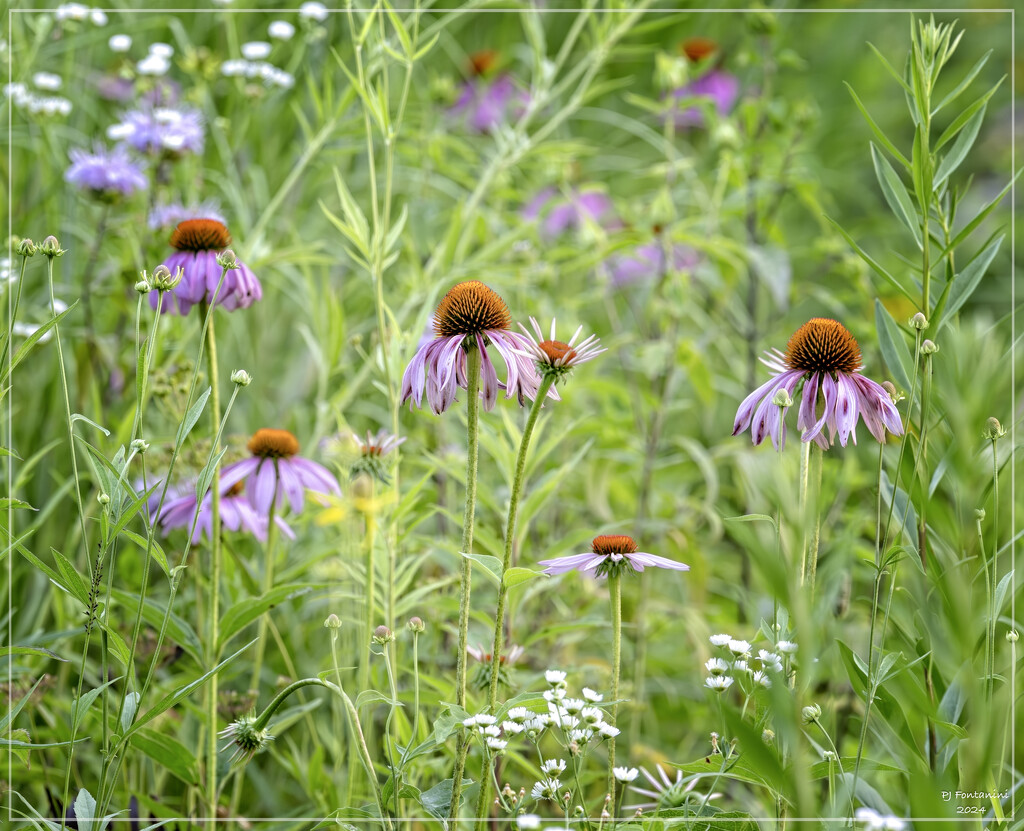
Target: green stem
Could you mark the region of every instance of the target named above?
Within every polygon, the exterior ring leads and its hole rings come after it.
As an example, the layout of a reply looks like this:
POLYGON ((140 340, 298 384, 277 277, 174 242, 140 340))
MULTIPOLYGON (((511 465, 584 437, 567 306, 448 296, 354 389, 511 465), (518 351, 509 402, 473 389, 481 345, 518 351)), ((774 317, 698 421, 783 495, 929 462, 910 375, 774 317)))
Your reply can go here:
MULTIPOLYGON (((613 641, 612 646, 612 726, 617 725, 621 659, 621 579, 619 574, 609 574, 608 580, 611 608, 613 641)), ((611 796, 611 804, 615 806, 615 798, 616 782, 612 771, 615 765, 616 738, 613 736, 608 739, 608 791, 611 796)))
MULTIPOLYGON (((279 485, 275 484, 274 494, 271 503, 268 519, 267 543, 265 549, 265 556, 263 593, 267 594, 273 587, 277 539, 276 504, 279 485)), ((269 612, 265 612, 260 618, 251 685, 253 689, 259 689, 260 680, 264 655, 269 612)))
POLYGON ((991 576, 993 571, 988 564, 983 535, 982 520, 979 516, 976 520, 976 528, 978 536, 980 555, 986 587, 988 591, 988 602, 989 614, 986 626, 985 663, 985 680, 986 702, 990 703, 993 691, 994 659, 994 634, 995 602, 994 581, 991 576))
POLYGON ((546 375, 541 382, 522 434, 512 486, 506 526, 505 544, 501 574, 502 578, 499 586, 491 660, 491 671, 489 697, 489 707, 492 714, 496 711, 501 656, 504 645, 504 629, 505 611, 508 589, 504 576, 510 566, 514 546, 519 504, 522 493, 526 460, 531 438, 546 396, 555 379, 554 375, 546 375))
MULTIPOLYGON (((220 465, 219 460, 215 465, 211 482, 211 563, 209 602, 209 649, 211 653, 211 664, 216 665, 219 660, 219 591, 221 579, 221 568, 220 465)), ((208 816, 217 817, 217 727, 219 684, 218 674, 214 673, 209 680, 207 708, 208 725, 207 772, 207 783, 209 807, 208 816)), ((211 389, 210 404, 215 443, 212 449, 213 459, 219 456, 219 430, 221 419, 218 360, 217 356, 214 315, 210 315, 207 331, 207 359, 211 389)), ((200 304, 201 314, 205 314, 204 304, 200 304)))
MULTIPOLYGON (((459 633, 457 661, 456 704, 465 710, 466 700, 467 645, 471 588, 471 560, 469 556, 472 552, 476 497, 479 429, 479 388, 482 357, 476 343, 470 343, 464 346, 467 352, 467 458, 466 491, 462 544, 461 550, 459 633)), ((460 726, 457 742, 456 760, 453 772, 452 796, 449 808, 449 818, 456 818, 459 810, 462 785, 462 777, 469 745, 467 730, 460 726)))
MULTIPOLYGON (((835 745, 829 734, 819 720, 815 718, 814 723, 819 729, 828 742, 832 752, 834 754, 840 777, 845 778, 842 766, 841 758, 835 745)), ((835 799, 836 795, 834 789, 834 778, 830 775, 829 779, 830 797, 833 812, 836 812, 835 799)), ((852 791, 849 792, 850 804, 850 817, 852 818, 854 810, 854 795, 852 791)))
POLYGON ((16 320, 20 305, 24 284, 24 276, 29 257, 23 256, 15 301, 9 317, 11 327, 4 342, 2 354, 0 354, 0 365, 7 370, 8 380, 12 369, 8 363, 8 357, 10 353, 10 347, 13 334, 13 325, 16 320))
MULTIPOLYGON (((994 691, 995 661, 995 640, 997 617, 999 611, 995 606, 995 601, 998 578, 998 530, 999 508, 998 463, 996 448, 996 440, 994 437, 991 441, 993 472, 993 532, 992 549, 993 553, 990 577, 991 609, 989 628, 990 675, 989 680, 989 698, 994 691)), ((981 533, 979 521, 979 538, 981 533)), ((981 554, 984 560, 984 549, 981 554)))
POLYGON ((812 596, 814 591, 817 564, 819 552, 821 515, 820 497, 823 465, 823 449, 815 442, 812 452, 814 456, 813 465, 814 470, 815 488, 813 495, 813 521, 811 543, 809 580, 812 596))
POLYGON ((808 509, 807 504, 810 461, 810 442, 801 442, 800 476, 799 485, 799 496, 801 519, 804 531, 802 539, 802 549, 800 575, 800 585, 804 584, 806 580, 807 568, 807 551, 808 547, 807 526, 808 509))
POLYGON ((374 552, 376 532, 376 523, 373 504, 374 500, 373 489, 371 483, 371 493, 368 501, 370 506, 364 514, 365 525, 364 544, 364 565, 366 574, 365 593, 365 631, 364 636, 365 652, 363 664, 360 668, 359 681, 360 692, 368 690, 370 682, 370 669, 373 652, 372 638, 375 627, 374 621, 375 607, 375 582, 376 572, 374 558, 374 552))

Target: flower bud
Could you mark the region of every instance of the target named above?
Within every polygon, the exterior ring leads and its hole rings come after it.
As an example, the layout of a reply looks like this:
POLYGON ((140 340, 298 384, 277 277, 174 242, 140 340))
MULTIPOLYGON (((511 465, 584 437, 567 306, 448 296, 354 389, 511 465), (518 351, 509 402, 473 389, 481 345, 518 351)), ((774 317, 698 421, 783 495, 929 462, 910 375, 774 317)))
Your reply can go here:
POLYGON ((105 506, 110 503, 110 496, 105 492, 101 492, 98 497, 98 503, 105 506))
POLYGON ((1018 632, 1014 629, 1009 629, 1006 633, 1005 637, 1008 643, 1015 643, 1019 640, 1019 636, 1018 632))
POLYGON ((49 235, 44 240, 38 250, 50 259, 61 256, 66 252, 61 248, 56 236, 49 235))
POLYGON ((987 516, 985 508, 979 508, 974 511, 977 522, 983 522, 987 516))
POLYGON ((407 628, 414 633, 421 633, 426 630, 424 622, 419 616, 415 616, 410 618, 407 624, 407 628))
POLYGON ((939 351, 939 347, 936 343, 929 339, 925 339, 921 345, 921 353, 926 356, 934 354, 939 351))
POLYGON ((1000 438, 1006 434, 1006 430, 1002 426, 999 420, 993 416, 986 420, 986 426, 983 434, 985 438, 992 440, 1000 438))
POLYGON ((393 632, 385 625, 380 625, 375 629, 371 640, 379 645, 385 645, 395 639, 393 632))
POLYGON ((332 613, 325 619, 324 627, 334 630, 341 628, 342 622, 336 614, 332 613))
POLYGON ((149 448, 149 443, 142 439, 137 439, 132 441, 130 447, 132 451, 142 454, 146 452, 149 448))
POLYGON ((32 240, 28 238, 19 241, 16 251, 18 255, 27 258, 34 256, 37 250, 36 246, 32 240))
POLYGON ((817 721, 820 717, 822 712, 820 706, 816 704, 812 704, 802 708, 801 712, 802 720, 806 723, 811 723, 817 721))
MULTIPOLYGON (((150 283, 145 279, 141 279, 137 282, 136 282, 134 287, 136 292, 140 294, 145 294, 151 291, 152 287, 150 283)), ((142 273, 145 275, 145 272, 142 273)))
POLYGON ((184 276, 184 271, 181 267, 177 267, 173 275, 170 270, 166 265, 161 264, 154 269, 151 280, 153 286, 158 290, 162 292, 171 291, 179 285, 184 276))
POLYGON ((881 385, 887 393, 890 399, 894 404, 905 399, 905 395, 901 390, 897 389, 892 382, 887 380, 882 382, 881 385))
POLYGON ((782 389, 777 390, 773 398, 773 403, 780 408, 787 408, 791 406, 793 402, 793 400, 790 394, 786 389, 782 388, 782 389))
POLYGON ((237 268, 238 264, 235 252, 231 249, 226 249, 217 256, 217 263, 223 268, 229 270, 237 268))
POLYGON ((913 328, 920 331, 928 328, 929 322, 923 313, 917 312, 909 321, 909 325, 913 328))
POLYGON ((772 730, 767 728, 762 731, 762 741, 766 744, 770 744, 774 741, 775 737, 775 732, 772 730))
POLYGON ((248 372, 243 369, 239 369, 232 372, 230 376, 230 381, 240 387, 246 387, 251 383, 252 379, 248 372))

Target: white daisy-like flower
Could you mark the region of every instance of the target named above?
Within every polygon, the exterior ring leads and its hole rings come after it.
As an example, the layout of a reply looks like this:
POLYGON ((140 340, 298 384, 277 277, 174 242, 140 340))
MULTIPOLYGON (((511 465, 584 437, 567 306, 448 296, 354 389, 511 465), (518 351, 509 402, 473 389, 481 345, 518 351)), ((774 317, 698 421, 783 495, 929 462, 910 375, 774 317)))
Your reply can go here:
POLYGON ((166 59, 170 59, 175 53, 174 48, 169 44, 161 42, 155 42, 149 46, 148 51, 150 55, 154 55, 166 59))
POLYGON ((741 659, 733 662, 732 669, 737 672, 749 672, 750 670, 748 662, 745 660, 741 659))
POLYGON ((516 823, 519 829, 523 829, 523 831, 532 831, 541 827, 541 820, 540 816, 533 814, 522 814, 516 818, 516 823))
POLYGON ((476 723, 483 725, 493 725, 497 723, 497 719, 495 716, 485 713, 481 713, 476 716, 476 723))
POLYGON ((151 53, 147 57, 136 63, 136 70, 140 75, 153 76, 163 76, 170 70, 170 62, 163 56, 151 53))
POLYGON ((90 13, 90 21, 96 26, 101 27, 106 25, 108 21, 107 15, 100 9, 92 9, 90 13))
POLYGON ((508 719, 516 722, 523 723, 535 715, 525 707, 519 706, 510 709, 507 715, 508 719))
POLYGON ((727 647, 729 651, 736 655, 745 655, 750 652, 751 646, 748 641, 742 640, 730 639, 727 644, 727 647))
POLYGON ((638 768, 614 767, 613 772, 614 777, 618 782, 627 783, 634 781, 639 774, 638 768))
POLYGON ((566 770, 566 761, 559 759, 550 759, 541 764, 541 772, 548 776, 554 776, 563 772, 566 770))
POLYGON ((549 723, 548 715, 539 714, 523 723, 525 730, 530 731, 541 732, 546 729, 549 723))
POLYGON ((129 51, 132 44, 132 37, 126 34, 115 34, 108 39, 108 46, 113 52, 122 53, 129 51))
POLYGON ((475 727, 478 723, 478 716, 471 716, 466 719, 462 723, 464 727, 470 728, 475 727))
POLYGON ((265 59, 271 54, 272 47, 270 43, 263 41, 253 41, 242 44, 240 48, 241 53, 244 58, 251 61, 257 61, 265 59))
POLYGON ((487 746, 491 749, 499 752, 505 750, 508 744, 508 741, 495 737, 488 737, 486 741, 487 746))
POLYGON ((732 640, 732 636, 728 634, 718 634, 710 636, 709 639, 712 645, 719 647, 727 646, 732 640))
POLYGON ((50 91, 55 91, 61 89, 63 82, 60 76, 56 74, 48 72, 37 72, 32 77, 32 82, 38 89, 50 91))
POLYGON ((559 792, 561 785, 559 778, 546 778, 536 782, 531 791, 532 798, 537 799, 546 799, 557 800, 559 796, 559 792))
POLYGON ((594 737, 594 731, 589 729, 577 729, 569 731, 568 736, 570 742, 574 742, 578 745, 583 745, 589 742, 594 737))
POLYGON ((586 705, 585 701, 581 699, 567 698, 562 701, 561 706, 563 710, 572 715, 578 715, 586 705))
POLYGON ((543 692, 543 698, 550 703, 561 701, 566 696, 565 690, 561 688, 556 688, 549 690, 543 692))
POLYGON ((295 29, 294 25, 287 21, 283 20, 274 20, 268 26, 268 36, 272 39, 286 41, 291 39, 295 33, 295 29))
POLYGON ((300 18, 322 22, 327 19, 329 13, 326 7, 321 2, 304 2, 300 7, 298 11, 300 18))
POLYGON ((758 653, 758 657, 764 665, 772 665, 781 663, 781 656, 777 654, 761 648, 758 653))
POLYGON ((478 729, 481 734, 490 737, 499 737, 501 733, 500 728, 496 725, 488 725, 483 727, 479 727, 478 729))
POLYGON ((776 645, 776 649, 780 652, 786 655, 791 655, 796 653, 798 649, 798 646, 796 642, 788 641, 779 641, 776 645))
POLYGON ((580 724, 580 719, 574 716, 560 714, 557 723, 565 731, 576 729, 580 724))
POLYGON ((708 673, 712 675, 723 675, 729 668, 729 664, 724 660, 720 658, 711 658, 705 663, 705 667, 708 673))
POLYGON ((602 701, 604 697, 603 695, 598 693, 592 689, 585 686, 582 691, 583 695, 586 700, 594 703, 598 703, 602 701))
POLYGON ((584 707, 580 713, 580 717, 584 723, 592 725, 600 723, 603 719, 602 711, 595 707, 584 707))
POLYGON ((604 737, 609 738, 617 737, 621 732, 619 728, 603 722, 594 726, 598 733, 604 737))
POLYGON ((566 672, 558 670, 549 670, 545 672, 545 678, 547 682, 553 686, 561 684, 566 680, 566 672))
POLYGON ((771 680, 764 671, 759 670, 752 673, 752 680, 763 687, 770 688, 772 684, 771 680))
POLYGON ((733 679, 728 676, 709 676, 705 681, 705 686, 714 691, 720 693, 728 689, 733 683, 733 679))
POLYGON ((515 735, 523 732, 525 728, 522 724, 512 721, 504 721, 501 726, 502 730, 507 734, 511 735, 515 735))
POLYGON ((75 2, 62 4, 55 9, 55 16, 58 21, 69 20, 83 21, 87 19, 89 15, 89 7, 80 3, 75 2))

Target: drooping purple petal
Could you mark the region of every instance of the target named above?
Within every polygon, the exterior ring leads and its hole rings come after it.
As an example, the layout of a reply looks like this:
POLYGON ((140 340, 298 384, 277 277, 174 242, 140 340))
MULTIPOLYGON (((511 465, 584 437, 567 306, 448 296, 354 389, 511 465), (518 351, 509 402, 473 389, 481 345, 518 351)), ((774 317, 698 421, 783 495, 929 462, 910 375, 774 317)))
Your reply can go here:
POLYGON ((555 575, 558 574, 563 574, 573 570, 585 568, 588 564, 594 561, 598 564, 604 560, 604 556, 591 552, 586 553, 538 561, 539 564, 546 566, 544 573, 555 575))

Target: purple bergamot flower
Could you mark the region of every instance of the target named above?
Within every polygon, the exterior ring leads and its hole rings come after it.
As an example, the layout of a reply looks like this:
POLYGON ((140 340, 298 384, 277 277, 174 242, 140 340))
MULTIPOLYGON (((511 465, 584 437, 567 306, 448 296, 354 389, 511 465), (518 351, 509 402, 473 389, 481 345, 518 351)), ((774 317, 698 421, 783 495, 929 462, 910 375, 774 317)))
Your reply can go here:
POLYGON ((126 112, 121 123, 108 127, 107 136, 114 140, 123 140, 140 152, 159 156, 164 155, 174 158, 190 153, 201 153, 204 145, 204 133, 203 120, 199 111, 189 108, 157 107, 147 107, 126 112))
POLYGON ((775 395, 784 390, 789 401, 795 398, 797 389, 803 386, 797 426, 802 430, 801 441, 814 441, 825 450, 833 443, 837 434, 843 447, 851 436, 856 445, 856 426, 859 415, 878 442, 884 442, 886 428, 894 435, 903 434, 903 426, 898 412, 884 387, 860 374, 862 368, 860 348, 852 335, 840 322, 825 318, 813 318, 798 329, 788 342, 785 354, 773 348, 762 361, 774 372, 774 377, 746 397, 738 409, 733 430, 733 436, 751 427, 753 444, 758 445, 768 436, 778 450, 782 450, 786 435, 785 414, 789 408, 776 403, 775 395), (819 398, 823 399, 822 412, 818 415, 819 398), (829 428, 829 439, 824 436, 824 426, 829 428))
POLYGON ((668 246, 670 256, 666 257, 666 247, 661 241, 656 240, 638 246, 629 254, 615 254, 606 261, 612 284, 619 288, 639 281, 657 279, 669 272, 688 272, 696 266, 700 259, 699 253, 692 248, 678 243, 672 243, 668 246))
MULTIPOLYGON (((739 92, 739 83, 737 78, 716 65, 708 68, 696 78, 671 92, 673 100, 673 111, 669 114, 677 128, 702 127, 707 123, 703 109, 698 106, 678 106, 681 101, 700 98, 710 99, 720 115, 727 115, 734 108, 739 92)), ((706 65, 718 52, 718 45, 708 38, 692 38, 682 43, 682 51, 691 62, 706 65)))
POLYGON ((591 188, 583 190, 571 189, 566 195, 554 187, 546 187, 522 209, 521 216, 528 221, 539 220, 541 236, 549 241, 568 231, 578 230, 588 222, 593 222, 608 230, 619 227, 621 223, 616 218, 611 199, 602 191, 591 188))
POLYGON ((578 570, 582 573, 592 572, 595 576, 602 577, 623 572, 643 572, 646 566, 684 571, 690 570, 688 565, 660 556, 638 551, 637 543, 631 537, 624 535, 601 535, 592 540, 592 552, 539 561, 540 565, 547 566, 543 572, 553 575, 563 574, 573 570, 578 570))
POLYGON ((243 480, 247 480, 247 494, 250 502, 261 515, 269 515, 271 503, 281 509, 287 496, 293 514, 303 509, 305 489, 320 494, 340 495, 340 489, 333 475, 320 464, 299 456, 299 442, 291 432, 282 429, 262 428, 254 433, 247 444, 252 456, 225 467, 221 474, 221 488, 230 488, 243 480))
MULTIPOLYGON (((204 218, 186 220, 178 224, 171 236, 169 244, 177 250, 162 263, 174 274, 180 267, 184 273, 181 282, 167 294, 173 299, 172 307, 181 315, 187 315, 193 305, 204 302, 208 304, 213 303, 229 311, 248 307, 262 298, 262 286, 249 267, 240 262, 227 272, 218 293, 223 268, 218 262, 218 256, 231 242, 231 236, 225 224, 215 219, 204 218)), ((149 296, 151 307, 157 308, 158 292, 151 292, 149 296)))
POLYGON ((463 82, 458 98, 448 111, 450 116, 463 121, 469 131, 480 134, 490 133, 498 127, 521 115, 529 101, 528 93, 518 88, 511 75, 503 73, 488 78, 497 60, 498 54, 492 50, 483 50, 470 56, 470 78, 463 82))
MULTIPOLYGON (((435 337, 419 348, 402 376, 401 403, 410 402, 410 406, 421 406, 425 388, 427 400, 433 412, 439 415, 452 405, 459 387, 468 388, 467 365, 467 344, 475 344, 481 355, 481 393, 484 409, 490 411, 494 406, 499 388, 506 389, 506 399, 517 395, 521 404, 527 398, 532 400, 538 391, 540 378, 533 360, 526 354, 531 342, 526 336, 510 331, 511 317, 507 306, 499 295, 483 283, 474 280, 456 284, 441 300, 434 315, 435 337), (493 345, 507 365, 507 381, 501 384, 486 348, 488 344, 493 345)), ((558 400, 553 386, 548 396, 558 400)))
POLYGON ((94 197, 104 201, 112 202, 148 187, 148 182, 141 165, 131 159, 126 148, 121 144, 108 151, 100 144, 96 144, 92 153, 79 149, 70 150, 71 165, 65 173, 64 179, 79 188, 88 191, 94 197))

